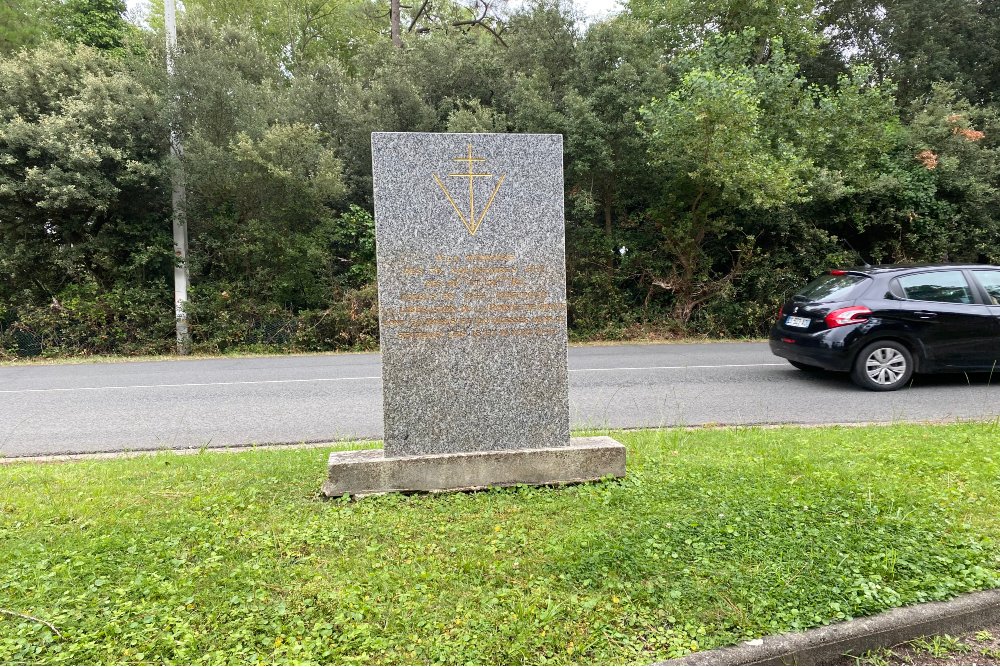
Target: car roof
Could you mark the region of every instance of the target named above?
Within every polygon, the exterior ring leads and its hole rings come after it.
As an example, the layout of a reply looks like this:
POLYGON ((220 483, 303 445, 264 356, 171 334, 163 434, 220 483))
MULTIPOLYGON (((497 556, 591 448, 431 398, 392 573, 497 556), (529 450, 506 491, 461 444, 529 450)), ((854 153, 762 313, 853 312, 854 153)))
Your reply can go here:
POLYGON ((872 275, 879 274, 900 273, 909 271, 926 269, 931 270, 938 270, 985 269, 1000 270, 1000 266, 984 264, 896 264, 890 265, 858 266, 843 270, 853 273, 860 273, 872 275))

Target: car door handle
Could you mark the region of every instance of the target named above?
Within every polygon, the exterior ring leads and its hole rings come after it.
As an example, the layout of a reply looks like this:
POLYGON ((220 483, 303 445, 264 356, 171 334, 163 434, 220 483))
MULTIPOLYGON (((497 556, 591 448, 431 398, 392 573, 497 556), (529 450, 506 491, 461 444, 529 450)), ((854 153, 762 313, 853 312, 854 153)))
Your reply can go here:
POLYGON ((915 311, 914 313, 919 319, 923 319, 928 320, 937 318, 937 313, 932 312, 928 311, 915 311))

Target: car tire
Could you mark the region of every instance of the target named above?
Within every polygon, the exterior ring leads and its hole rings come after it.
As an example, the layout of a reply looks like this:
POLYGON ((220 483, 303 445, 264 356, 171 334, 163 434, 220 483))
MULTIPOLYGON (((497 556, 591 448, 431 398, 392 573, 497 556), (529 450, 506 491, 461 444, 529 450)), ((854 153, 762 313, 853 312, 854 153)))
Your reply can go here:
POLYGON ((800 362, 792 360, 788 360, 791 365, 797 369, 808 372, 817 372, 823 370, 821 367, 800 362))
POLYGON ((863 348, 856 358, 852 367, 851 378, 859 386, 874 391, 892 391, 904 387, 911 379, 914 367, 912 355, 904 345, 895 341, 886 340, 875 342, 863 348))

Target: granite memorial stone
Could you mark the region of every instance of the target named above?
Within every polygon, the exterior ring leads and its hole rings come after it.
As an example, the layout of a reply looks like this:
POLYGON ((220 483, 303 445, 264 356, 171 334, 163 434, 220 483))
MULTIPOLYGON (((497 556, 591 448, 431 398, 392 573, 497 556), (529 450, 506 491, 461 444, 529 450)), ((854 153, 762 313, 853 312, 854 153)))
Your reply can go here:
POLYGON ((561 135, 374 133, 372 137, 381 352, 383 360, 385 450, 333 453, 324 493, 361 495, 394 491, 428 491, 591 480, 625 473, 625 448, 610 438, 570 439, 569 422, 562 149, 561 135))

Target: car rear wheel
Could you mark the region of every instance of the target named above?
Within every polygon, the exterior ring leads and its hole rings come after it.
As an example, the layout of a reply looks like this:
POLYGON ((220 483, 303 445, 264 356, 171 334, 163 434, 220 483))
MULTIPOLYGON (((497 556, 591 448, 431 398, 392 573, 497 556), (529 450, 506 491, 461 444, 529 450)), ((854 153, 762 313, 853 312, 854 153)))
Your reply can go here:
POLYGON ((911 353, 905 346, 894 341, 878 341, 866 347, 860 352, 855 360, 851 376, 853 381, 860 386, 873 391, 891 391, 904 387, 913 375, 913 361, 911 353))
POLYGON ((807 364, 792 360, 788 360, 790 364, 797 369, 804 371, 811 372, 815 372, 823 370, 821 367, 813 365, 807 364))

